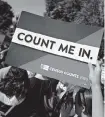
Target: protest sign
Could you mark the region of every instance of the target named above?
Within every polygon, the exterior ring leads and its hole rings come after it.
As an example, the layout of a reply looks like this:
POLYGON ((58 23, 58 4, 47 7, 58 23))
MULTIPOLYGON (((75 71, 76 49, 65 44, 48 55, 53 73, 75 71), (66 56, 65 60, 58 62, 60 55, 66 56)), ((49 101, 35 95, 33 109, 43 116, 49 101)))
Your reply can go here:
POLYGON ((89 26, 81 24, 67 23, 68 22, 59 21, 43 17, 23 11, 21 14, 19 22, 14 34, 11 45, 10 46, 5 62, 10 65, 18 67, 25 69, 34 73, 36 72, 48 77, 53 78, 60 80, 65 80, 70 83, 73 84, 88 88, 90 87, 90 82, 88 76, 89 74, 88 63, 96 64, 96 62, 100 46, 101 40, 102 40, 103 28, 99 27, 89 26))

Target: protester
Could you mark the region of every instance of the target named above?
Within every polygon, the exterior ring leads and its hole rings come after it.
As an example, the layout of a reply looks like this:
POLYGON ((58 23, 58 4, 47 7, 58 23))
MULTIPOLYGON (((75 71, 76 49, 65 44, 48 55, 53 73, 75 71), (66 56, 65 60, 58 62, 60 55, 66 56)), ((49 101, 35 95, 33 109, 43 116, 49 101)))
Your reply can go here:
MULTIPOLYGON (((43 76, 39 74, 37 74, 34 76, 30 78, 29 79, 26 71, 19 68, 17 68, 9 66, 10 67, 8 67, 1 69, 0 70, 0 80, 1 78, 0 85, 0 92, 3 92, 1 93, 0 94, 0 101, 6 105, 8 105, 12 106, 16 105, 16 107, 5 117, 23 117, 28 116, 34 112, 35 115, 43 117, 49 115, 49 113, 46 109, 45 107, 46 103, 44 103, 45 99, 45 97, 47 97, 46 99, 49 100, 53 93, 56 89, 56 86, 55 86, 58 82, 57 80, 53 80, 53 79, 48 80, 48 78, 43 76), (23 71, 25 75, 21 76, 22 73, 23 75, 23 71), (11 103, 11 99, 12 97, 13 101, 11 103), (26 84, 27 82, 27 86, 26 84)), ((28 74, 30 74, 29 71, 28 74)), ((32 76, 32 74, 30 75, 32 76)))
POLYGON ((91 89, 87 89, 72 85, 65 82, 56 80, 43 76, 39 74, 33 74, 24 70, 21 71, 20 68, 10 67, 11 66, 4 68, 0 69, 0 80, 1 78, 0 85, 0 94, 6 98, 4 98, 6 101, 0 98, 0 101, 7 105, 12 105, 10 106, 16 105, 16 107, 5 117, 44 117, 94 117, 103 117, 103 101, 100 82, 101 82, 100 78, 101 70, 101 62, 98 62, 94 70, 91 64, 89 64, 89 68, 90 72, 89 77, 91 81, 91 89), (11 86, 15 89, 15 87, 17 91, 12 91, 11 86), (5 81, 7 85, 4 88, 3 82, 5 85, 5 81), (8 99, 13 98, 14 102, 13 100, 12 102, 8 99), (10 83, 14 82, 14 84, 13 85, 10 83), (7 99, 7 96, 11 97, 7 99), (23 73, 27 75, 22 75, 23 73), (26 83, 24 85, 23 81, 24 82, 26 83), (2 93, 4 94, 6 95, 2 95, 2 93), (95 113, 94 111, 95 108, 95 113))
POLYGON ((93 67, 90 63, 89 66, 89 68, 90 72, 89 77, 91 81, 91 87, 92 88, 88 89, 77 87, 69 88, 69 91, 65 94, 55 110, 56 110, 56 113, 52 116, 55 117, 104 117, 104 113, 103 108, 104 110, 103 103, 103 99, 101 85, 101 62, 99 61, 96 66, 94 70, 93 67), (97 113, 96 111, 97 109, 97 113))
POLYGON ((6 110, 6 107, 10 106, 11 107, 10 110, 8 109, 7 111, 10 111, 12 107, 14 107, 21 103, 25 100, 29 87, 29 81, 27 73, 25 70, 22 70, 18 68, 14 67, 6 67, 8 68, 4 68, 0 70, 0 100, 1 104, 0 107, 0 111, 5 110, 6 112, 5 108, 6 110))

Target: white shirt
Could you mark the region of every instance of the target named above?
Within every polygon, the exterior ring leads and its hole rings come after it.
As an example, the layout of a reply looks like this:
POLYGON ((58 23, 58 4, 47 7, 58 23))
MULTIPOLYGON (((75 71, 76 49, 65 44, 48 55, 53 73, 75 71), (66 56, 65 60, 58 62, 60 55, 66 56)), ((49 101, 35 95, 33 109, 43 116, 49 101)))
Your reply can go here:
MULTIPOLYGON (((5 104, 8 105, 13 105, 15 101, 16 104, 17 102, 17 100, 15 96, 14 95, 11 99, 7 97, 4 93, 0 92, 0 101, 5 104)), ((9 67, 7 67, 0 69, 0 82, 2 78, 3 79, 4 79, 8 72, 11 67, 10 65, 9 67)))

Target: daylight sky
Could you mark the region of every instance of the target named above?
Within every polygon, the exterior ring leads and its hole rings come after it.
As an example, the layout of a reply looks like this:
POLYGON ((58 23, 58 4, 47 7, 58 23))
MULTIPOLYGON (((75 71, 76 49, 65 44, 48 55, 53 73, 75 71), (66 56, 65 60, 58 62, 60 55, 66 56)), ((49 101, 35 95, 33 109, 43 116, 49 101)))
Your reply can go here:
POLYGON ((18 14, 23 10, 26 11, 37 14, 43 16, 43 14, 45 11, 45 0, 5 0, 3 1, 7 1, 12 7, 15 13, 18 14))

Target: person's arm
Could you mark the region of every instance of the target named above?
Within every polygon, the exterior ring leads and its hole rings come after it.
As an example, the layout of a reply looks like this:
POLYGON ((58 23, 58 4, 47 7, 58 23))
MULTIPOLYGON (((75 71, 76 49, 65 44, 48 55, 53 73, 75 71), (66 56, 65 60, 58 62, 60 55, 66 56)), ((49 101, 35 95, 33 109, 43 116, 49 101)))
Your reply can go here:
POLYGON ((92 114, 93 116, 91 117, 104 117, 104 109, 103 111, 104 108, 102 95, 101 90, 101 86, 97 84, 96 85, 92 85, 92 114))
POLYGON ((97 62, 95 69, 93 69, 93 67, 90 63, 89 66, 90 73, 89 77, 92 83, 92 88, 91 86, 92 90, 92 117, 104 117, 104 107, 102 94, 101 89, 101 62, 97 62))

